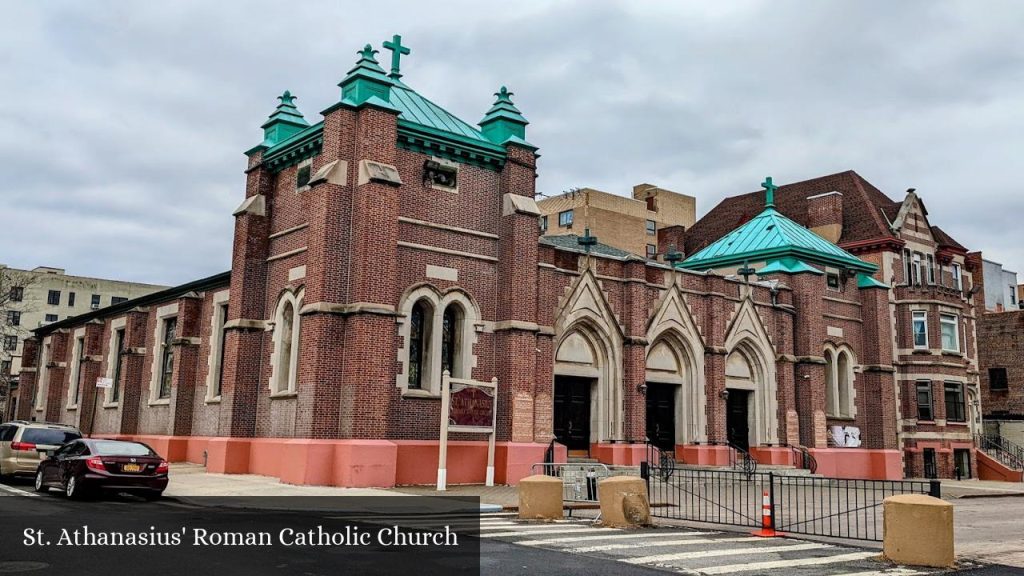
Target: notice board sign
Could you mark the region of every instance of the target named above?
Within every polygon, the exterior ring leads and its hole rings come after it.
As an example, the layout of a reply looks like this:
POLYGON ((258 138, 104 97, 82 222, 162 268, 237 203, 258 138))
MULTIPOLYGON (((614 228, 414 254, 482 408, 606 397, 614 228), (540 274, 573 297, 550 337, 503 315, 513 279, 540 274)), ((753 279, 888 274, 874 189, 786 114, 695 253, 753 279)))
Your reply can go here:
POLYGON ((450 431, 466 433, 479 433, 488 435, 488 455, 485 482, 487 486, 493 486, 494 476, 495 428, 497 408, 497 377, 488 382, 464 379, 451 377, 447 370, 442 374, 442 397, 438 475, 437 480, 437 491, 446 491, 446 467, 448 436, 450 431))

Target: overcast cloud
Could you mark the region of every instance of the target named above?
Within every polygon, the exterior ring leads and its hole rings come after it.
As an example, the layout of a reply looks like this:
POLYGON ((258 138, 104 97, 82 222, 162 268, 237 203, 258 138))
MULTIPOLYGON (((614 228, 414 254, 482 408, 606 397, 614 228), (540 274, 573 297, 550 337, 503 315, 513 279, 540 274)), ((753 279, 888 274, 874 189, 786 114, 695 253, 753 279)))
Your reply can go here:
POLYGON ((403 59, 403 81, 472 124, 482 118, 499 86, 506 83, 530 124, 527 138, 541 148, 539 191, 553 194, 574 186, 588 186, 626 195, 635 183, 648 182, 696 196, 701 215, 724 197, 754 190, 766 174, 783 184, 853 168, 896 200, 914 186, 929 208, 931 223, 1011 269, 1024 272, 1023 198, 1020 154, 1024 143, 1024 42, 1020 34, 1024 2, 769 1, 647 2, 284 2, 280 1, 42 2, 0 0, 0 187, 0 262, 19 267, 59 266, 75 274, 177 284, 229 268, 234 208, 244 195, 244 151, 261 140, 260 127, 285 88, 300 96, 297 105, 311 122, 340 95, 336 85, 356 60, 356 49, 400 33, 413 54, 403 59))

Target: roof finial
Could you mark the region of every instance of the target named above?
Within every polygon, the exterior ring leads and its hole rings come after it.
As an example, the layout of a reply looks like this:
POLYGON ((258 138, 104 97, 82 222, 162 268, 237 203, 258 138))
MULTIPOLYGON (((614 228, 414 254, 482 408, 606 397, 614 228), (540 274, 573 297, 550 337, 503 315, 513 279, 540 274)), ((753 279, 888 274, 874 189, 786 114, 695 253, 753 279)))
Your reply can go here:
POLYGON ((373 49, 371 44, 366 44, 363 49, 357 52, 361 56, 360 60, 357 64, 365 62, 371 62, 378 65, 375 55, 380 52, 373 49))
POLYGON ((281 101, 281 106, 294 106, 294 100, 297 98, 291 94, 289 90, 286 90, 282 95, 277 98, 281 101))
POLYGON ((772 181, 772 177, 768 176, 765 180, 761 185, 765 190, 766 194, 765 206, 768 207, 774 208, 775 204, 774 195, 775 191, 779 186, 774 185, 772 181))
POLYGON ((589 257, 591 249, 595 244, 596 246, 598 240, 596 236, 592 236, 589 227, 586 227, 585 230, 584 235, 580 237, 577 237, 577 243, 582 246, 585 252, 589 257))
POLYGON ((385 41, 382 46, 392 52, 391 68, 389 77, 397 80, 402 76, 400 72, 400 59, 402 55, 410 55, 411 49, 401 44, 401 36, 396 34, 391 41, 385 41))

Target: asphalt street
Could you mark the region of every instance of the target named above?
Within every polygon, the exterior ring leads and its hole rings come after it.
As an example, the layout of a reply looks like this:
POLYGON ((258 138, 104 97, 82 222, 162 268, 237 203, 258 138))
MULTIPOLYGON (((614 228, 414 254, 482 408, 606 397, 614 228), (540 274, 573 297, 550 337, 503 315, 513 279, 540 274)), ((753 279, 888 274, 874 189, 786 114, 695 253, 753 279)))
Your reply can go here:
MULTIPOLYGON (((228 532, 256 526, 273 530, 297 523, 295 515, 280 511, 206 508, 172 500, 149 503, 129 497, 117 497, 96 501, 69 501, 59 494, 35 495, 27 481, 0 487, 0 573, 53 574, 108 574, 128 571, 159 575, 301 574, 306 575, 350 573, 355 574, 409 574, 409 566, 416 566, 417 576, 433 574, 534 575, 587 575, 718 574, 759 575, 910 576, 934 574, 940 571, 894 567, 879 561, 877 549, 794 539, 756 539, 744 533, 671 527, 636 531, 620 531, 597 527, 582 518, 549 524, 521 523, 508 513, 456 520, 452 527, 480 537, 461 559, 458 555, 398 552, 373 548, 310 553, 310 549, 276 547, 269 551, 250 547, 218 548, 215 553, 175 548, 140 548, 138 557, 101 547, 64 549, 23 545, 25 527, 41 527, 51 532, 59 527, 88 525, 96 531, 114 525, 145 531, 148 526, 200 525, 211 532, 228 532)), ((1019 524, 997 524, 992 533, 981 527, 971 534, 984 539, 1014 560, 1013 531, 1019 524)), ((1005 518, 1007 503, 992 504, 986 499, 967 503, 957 522, 969 531, 983 525, 982 516, 1002 507, 1005 518)), ((1024 568, 974 565, 959 573, 975 576, 1016 576, 1024 574, 1024 568)), ((302 520, 328 524, 338 517, 325 510, 302 520)), ((350 516, 363 530, 372 530, 381 521, 350 516)), ((402 526, 423 528, 436 521, 404 518, 402 526)))

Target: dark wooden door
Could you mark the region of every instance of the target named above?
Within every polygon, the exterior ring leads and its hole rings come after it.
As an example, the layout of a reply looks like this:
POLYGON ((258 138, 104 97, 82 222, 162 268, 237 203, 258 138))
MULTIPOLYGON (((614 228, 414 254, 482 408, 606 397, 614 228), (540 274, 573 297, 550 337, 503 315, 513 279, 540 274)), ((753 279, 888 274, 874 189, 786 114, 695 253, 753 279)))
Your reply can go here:
POLYGON ((729 444, 745 450, 749 450, 748 391, 731 389, 728 394, 727 405, 727 431, 729 444))
POLYGON ((675 447, 675 395, 677 386, 665 384, 648 384, 646 394, 646 435, 650 442, 660 449, 674 453, 675 447))
POLYGON ((590 394, 592 379, 576 377, 557 376, 555 382, 554 407, 554 435, 559 442, 567 446, 568 450, 589 450, 590 440, 590 394))

